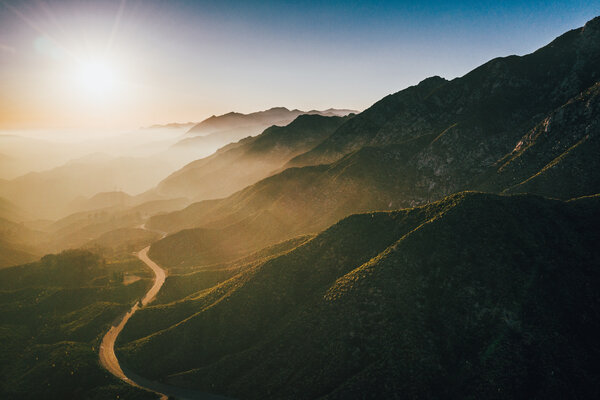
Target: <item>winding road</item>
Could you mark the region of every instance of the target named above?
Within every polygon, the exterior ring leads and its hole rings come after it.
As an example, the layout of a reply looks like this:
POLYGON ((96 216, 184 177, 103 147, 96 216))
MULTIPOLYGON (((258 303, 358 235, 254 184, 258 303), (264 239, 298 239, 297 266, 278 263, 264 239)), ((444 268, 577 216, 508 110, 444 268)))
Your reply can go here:
MULTIPOLYGON (((137 302, 122 318, 117 324, 113 325, 103 338, 100 346, 99 355, 101 365, 112 374, 118 378, 131 385, 156 393, 164 400, 168 398, 185 399, 193 400, 197 399, 208 400, 225 400, 228 398, 210 394, 172 386, 144 378, 121 366, 116 356, 114 348, 116 340, 126 324, 131 317, 140 307, 140 302, 137 302)), ((155 298, 165 281, 167 272, 147 256, 149 246, 136 253, 136 256, 149 267, 153 271, 155 276, 153 285, 141 300, 141 308, 149 303, 155 298)))

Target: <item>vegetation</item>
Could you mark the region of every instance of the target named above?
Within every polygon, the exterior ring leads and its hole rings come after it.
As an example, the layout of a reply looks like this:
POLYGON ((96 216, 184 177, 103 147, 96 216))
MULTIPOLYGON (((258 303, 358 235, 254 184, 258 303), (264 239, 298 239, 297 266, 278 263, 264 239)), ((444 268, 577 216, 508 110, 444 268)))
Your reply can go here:
POLYGON ((528 196, 507 197, 477 193, 461 193, 427 206, 392 212, 369 213, 348 217, 295 249, 246 270, 215 287, 177 302, 141 310, 123 332, 130 341, 122 344, 117 353, 127 366, 147 376, 173 383, 246 398, 346 398, 350 397, 391 398, 403 393, 416 398, 596 398, 600 393, 594 362, 600 355, 594 344, 600 330, 597 308, 600 258, 595 250, 599 235, 600 196, 563 202, 528 196), (138 338, 127 331, 143 325, 147 333, 138 338))
MULTIPOLYGON (((154 398, 150 394, 124 384, 99 367, 97 355, 102 334, 151 287, 151 273, 130 254, 151 244, 148 255, 169 272, 155 301, 132 316, 117 341, 119 360, 138 375, 173 385, 249 399, 443 398, 492 399, 535 398, 600 398, 600 377, 597 371, 600 329, 600 253, 595 249, 600 238, 600 16, 529 55, 496 58, 452 82, 436 76, 384 98, 360 114, 340 117, 347 110, 327 110, 325 116, 278 108, 248 115, 233 113, 207 119, 191 129, 189 137, 172 148, 203 144, 209 147, 280 120, 290 124, 266 128, 261 135, 236 141, 172 174, 155 189, 134 197, 122 192, 106 192, 67 204, 79 190, 116 185, 89 177, 112 179, 105 168, 116 160, 88 160, 0 183, 0 194, 27 206, 27 213, 48 203, 42 215, 52 217, 79 210, 58 220, 23 223, 26 212, 0 197, 0 398, 154 398), (79 248, 40 257, 46 251, 79 248)), ((153 160, 121 160, 116 171, 133 168, 125 179, 136 181, 153 160)))
POLYGON ((117 317, 128 309, 149 288, 151 281, 146 278, 126 286, 120 281, 110 280, 116 271, 142 274, 142 266, 137 262, 128 261, 109 263, 97 255, 83 250, 73 250, 54 255, 46 255, 38 262, 21 266, 3 269, 0 273, 0 339, 3 344, 0 353, 0 396, 5 399, 56 399, 75 398, 98 399, 113 398, 150 399, 156 396, 122 383, 100 367, 98 360, 98 348, 101 338, 117 317))
POLYGON ((107 232, 101 235, 97 238, 88 242, 83 247, 92 251, 98 254, 113 258, 119 256, 127 255, 140 250, 149 245, 160 238, 160 234, 140 228, 122 228, 107 232))
POLYGON ((321 230, 350 214, 378 210, 389 210, 424 204, 462 190, 478 190, 514 193, 530 192, 565 199, 598 193, 600 186, 597 172, 598 114, 598 66, 600 62, 600 17, 587 23, 584 28, 567 32, 548 45, 529 55, 494 59, 460 78, 450 81, 434 77, 383 99, 368 109, 343 123, 326 139, 311 150, 290 161, 285 170, 260 181, 223 199, 195 203, 182 210, 150 218, 149 226, 176 234, 154 245, 151 252, 165 265, 210 263, 227 261, 227 254, 237 257, 281 240, 321 230))

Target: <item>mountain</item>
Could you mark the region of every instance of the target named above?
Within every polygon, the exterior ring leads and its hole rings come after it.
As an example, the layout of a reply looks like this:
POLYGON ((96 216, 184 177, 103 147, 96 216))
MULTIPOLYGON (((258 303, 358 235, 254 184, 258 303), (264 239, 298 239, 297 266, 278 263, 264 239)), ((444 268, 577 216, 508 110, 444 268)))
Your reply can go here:
MULTIPOLYGON (((309 235, 301 236, 269 246, 242 258, 230 262, 204 267, 183 267, 179 266, 167 268, 168 272, 168 278, 157 296, 155 304, 167 304, 185 297, 194 296, 201 290, 208 289, 230 278, 240 272, 248 269, 265 262, 270 259, 281 255, 304 243, 313 237, 309 235)), ((132 328, 133 332, 144 327, 140 326, 132 328)))
POLYGON ((565 199, 596 193, 600 193, 600 160, 597 156, 600 152, 600 82, 596 84, 549 115, 518 142, 513 151, 498 163, 499 167, 484 188, 490 190, 505 188, 508 193, 528 192, 565 199))
POLYGON ((196 199, 215 198, 223 197, 254 183, 270 174, 281 167, 292 158, 311 149, 325 139, 350 117, 326 117, 316 114, 305 114, 299 116, 286 126, 272 126, 264 130, 260 135, 243 139, 239 142, 230 144, 220 149, 212 155, 188 164, 165 179, 158 185, 157 190, 161 195, 172 196, 183 196, 196 199))
POLYGON ((135 204, 135 198, 127 193, 120 191, 114 191, 110 192, 104 192, 98 193, 89 198, 79 198, 74 200, 71 204, 72 208, 75 212, 92 210, 115 206, 130 206, 135 204))
MULTIPOLYGON (((192 228, 204 231, 187 230, 177 234, 179 238, 165 238, 163 243, 194 248, 199 238, 209 238, 216 242, 232 234, 230 242, 219 245, 223 249, 234 243, 238 255, 292 236, 318 231, 351 213, 416 206, 461 190, 474 189, 511 193, 537 190, 533 183, 552 176, 538 193, 553 197, 568 198, 600 192, 596 157, 598 90, 596 80, 600 79, 600 18, 595 18, 582 28, 568 32, 540 50, 522 57, 513 56, 490 61, 467 75, 449 82, 437 77, 427 79, 416 86, 387 97, 344 123, 315 148, 291 160, 287 166, 303 161, 326 164, 289 168, 223 199, 196 203, 183 210, 150 219, 149 225, 169 233, 192 228), (521 160, 534 160, 503 167, 533 138, 541 144, 527 147, 531 157, 517 157, 521 160), (551 135, 536 135, 549 119, 557 123, 551 135), (545 172, 523 185, 515 186, 545 168, 545 172), (546 168, 556 157, 559 162, 551 171, 546 168), (572 149, 564 157, 566 143, 572 149)), ((164 246, 159 253, 169 255, 161 261, 167 264, 184 261, 164 246)), ((204 245, 198 245, 193 262, 203 261, 204 245)))
POLYGON ((224 282, 171 303, 148 307, 137 312, 123 332, 124 342, 118 343, 118 357, 127 367, 149 378, 242 398, 304 398, 308 399, 397 398, 399 393, 414 398, 597 398, 600 392, 595 363, 600 353, 595 343, 600 332, 599 296, 595 289, 600 283, 600 257, 596 249, 599 238, 600 197, 596 196, 565 202, 532 196, 505 196, 466 192, 414 209, 351 215, 291 251, 244 270, 224 282))
POLYGON ((78 248, 82 246, 90 246, 96 249, 115 248, 119 247, 117 241, 120 236, 123 240, 123 248, 127 249, 132 244, 149 242, 149 238, 155 238, 157 235, 140 232, 139 226, 150 216, 180 209, 189 203, 186 199, 167 199, 150 201, 130 206, 126 205, 117 205, 73 213, 50 224, 44 228, 50 235, 50 239, 45 244, 45 250, 52 252, 57 252, 65 249, 78 248), (126 238, 128 232, 132 235, 126 238), (117 237, 111 239, 112 235, 117 237))
POLYGON ((0 179, 13 179, 28 172, 49 169, 63 164, 73 157, 73 153, 78 153, 78 146, 74 144, 68 144, 10 134, 0 134, 0 149, 2 149, 0 156, 0 179))
POLYGON ((8 241, 4 238, 0 238, 0 269, 30 262, 37 260, 40 256, 40 253, 38 253, 28 245, 8 241))
POLYGON ((350 110, 329 109, 324 111, 311 110, 307 112, 298 110, 289 110, 283 107, 277 107, 268 110, 247 114, 233 112, 219 116, 213 116, 201 122, 189 130, 184 138, 172 146, 168 151, 174 154, 179 154, 187 159, 196 159, 208 156, 218 149, 230 143, 252 136, 256 136, 272 125, 283 126, 287 125, 300 115, 345 116, 356 111, 350 110))
POLYGON ((91 154, 47 171, 37 172, 32 172, 11 180, 0 182, 0 196, 4 197, 29 212, 50 219, 60 218, 77 210, 77 205, 72 209, 73 201, 102 192, 115 191, 115 188, 124 188, 127 192, 140 193, 153 187, 162 179, 175 169, 175 165, 164 160, 160 162, 153 158, 115 157, 104 154, 91 154))
POLYGON ((31 229, 27 227, 22 223, 17 223, 5 218, 0 217, 0 268, 22 264, 34 261, 38 259, 44 254, 45 244, 48 240, 48 236, 46 233, 31 229))
POLYGON ((139 228, 121 228, 103 233, 96 238, 82 245, 81 248, 88 249, 94 253, 107 257, 117 257, 125 255, 129 255, 133 252, 139 251, 153 242, 160 238, 160 234, 139 228))
POLYGON ((299 166, 329 163, 364 146, 384 146, 401 143, 429 134, 440 138, 421 150, 413 166, 426 185, 436 185, 431 191, 438 192, 449 180, 453 181, 451 191, 455 191, 471 183, 491 165, 513 149, 516 142, 527 132, 543 120, 545 116, 600 80, 600 16, 588 22, 584 27, 570 31, 533 53, 521 57, 513 56, 494 59, 463 76, 450 81, 437 77, 427 79, 418 85, 388 96, 343 125, 326 140, 312 150, 293 159, 288 166, 299 166))
POLYGON ((295 109, 291 110, 284 107, 275 107, 270 109, 247 114, 232 112, 218 116, 214 115, 195 125, 188 131, 188 135, 199 135, 204 136, 233 129, 248 128, 255 134, 247 134, 244 136, 253 136, 270 126, 275 125, 287 125, 300 115, 307 114, 315 114, 327 116, 343 116, 357 112, 353 110, 335 109, 331 108, 324 111, 311 110, 307 112, 295 109))
POLYGON ((8 219, 14 221, 21 222, 31 218, 26 212, 16 205, 4 198, 0 197, 0 218, 8 219))
POLYGON ((102 336, 110 327, 114 320, 127 310, 151 285, 150 277, 145 275, 144 267, 132 261, 107 263, 97 255, 84 251, 70 251, 55 255, 48 255, 35 263, 0 270, 0 339, 3 345, 0 351, 0 396, 4 399, 100 399, 113 398, 140 399, 157 399, 155 395, 133 387, 108 374, 99 364, 97 351, 102 336), (139 275, 141 279, 127 286, 113 277, 121 277, 124 272, 139 275))

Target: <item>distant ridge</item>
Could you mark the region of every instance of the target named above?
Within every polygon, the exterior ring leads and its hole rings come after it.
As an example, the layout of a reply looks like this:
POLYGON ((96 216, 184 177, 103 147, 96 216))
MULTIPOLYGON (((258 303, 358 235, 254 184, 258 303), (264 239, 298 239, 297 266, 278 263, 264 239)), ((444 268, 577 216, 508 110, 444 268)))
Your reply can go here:
MULTIPOLYGON (((238 128, 245 128, 249 129, 253 132, 260 127, 265 128, 272 125, 287 125, 297 117, 303 114, 317 114, 327 116, 344 116, 353 113, 358 113, 354 110, 329 108, 329 109, 322 111, 317 110, 303 111, 296 109, 290 110, 285 107, 274 107, 267 110, 246 114, 235 112, 231 112, 218 116, 214 115, 195 125, 187 133, 190 135, 200 135, 205 136, 220 131, 238 128)), ((249 134, 245 136, 253 136, 255 135, 249 134)))
POLYGON ((271 126, 257 136, 245 138, 237 142, 226 145, 210 156, 193 161, 170 175, 157 186, 157 192, 161 195, 174 197, 183 196, 197 200, 211 198, 217 198, 226 196, 272 174, 292 158, 311 149, 326 138, 350 117, 326 116, 319 114, 302 114, 285 126, 271 126))
POLYGON ((197 124, 196 122, 188 122, 182 123, 172 122, 174 123, 160 124, 156 124, 146 127, 142 127, 142 129, 179 129, 190 128, 197 124))
MULTIPOLYGON (((596 18, 581 28, 566 33, 532 54, 493 59, 462 77, 449 81, 439 77, 428 78, 416 85, 384 98, 365 111, 349 119, 311 150, 292 159, 277 173, 223 199, 195 203, 182 210, 151 218, 148 226, 177 234, 162 243, 163 263, 180 262, 172 250, 182 244, 194 250, 198 239, 209 237, 217 242, 235 240, 240 254, 296 235, 315 232, 352 213, 403 208, 424 204, 462 190, 480 190, 515 193, 529 192, 565 199, 599 193, 600 109, 600 19, 596 18), (249 248, 239 249, 245 242, 249 248)), ((202 260, 204 250, 195 250, 193 259, 202 260)))

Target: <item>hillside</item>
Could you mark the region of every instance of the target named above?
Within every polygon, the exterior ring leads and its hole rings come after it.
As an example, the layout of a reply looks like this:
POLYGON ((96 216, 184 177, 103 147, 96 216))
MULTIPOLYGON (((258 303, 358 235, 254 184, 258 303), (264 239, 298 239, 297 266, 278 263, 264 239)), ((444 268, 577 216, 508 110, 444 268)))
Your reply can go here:
MULTIPOLYGON (((44 226, 44 240, 39 241, 40 248, 47 252, 56 252, 66 249, 83 247, 91 247, 105 255, 113 255, 131 248, 135 248, 141 243, 147 243, 157 236, 139 228, 149 216, 156 215, 180 209, 190 203, 184 198, 157 200, 148 201, 138 204, 146 196, 138 196, 129 201, 138 205, 128 206, 124 204, 74 213, 44 226)), ((122 203, 119 199, 118 203, 122 203)))
MULTIPOLYGON (((149 226, 172 233, 189 229, 163 241, 161 261, 169 265, 184 262, 220 261, 207 254, 198 239, 208 237, 218 247, 234 246, 240 255, 283 239, 320 230, 351 213, 416 206, 462 190, 530 192, 566 199, 599 192, 596 154, 598 106, 598 87, 594 80, 599 78, 600 54, 600 17, 587 23, 586 27, 568 32, 545 47, 527 56, 492 60, 463 77, 449 82, 436 77, 425 80, 418 85, 387 97, 344 123, 319 145, 300 157, 306 157, 327 148, 327 152, 340 146, 335 157, 315 158, 314 162, 330 162, 322 165, 289 168, 223 199, 195 203, 183 210, 151 218, 149 226), (553 120, 556 127, 550 134, 539 135, 548 120, 553 120), (184 253, 194 253, 194 260, 185 260, 184 253), (522 146, 534 140, 545 145, 522 146), (528 156, 518 156, 525 149, 528 156)), ((300 158, 295 158, 287 165, 293 165, 300 158)))
POLYGON ((39 258, 40 254, 39 252, 27 245, 7 241, 6 239, 0 238, 0 269, 3 268, 31 262, 39 258))
POLYGON ((6 219, 17 222, 21 222, 32 218, 27 213, 16 205, 8 200, 4 198, 0 197, 0 218, 6 219))
POLYGON ((119 355, 127 366, 149 377, 244 398, 392 398, 399 392, 418 398, 596 398, 600 393, 594 366, 599 355, 595 342, 600 330, 597 292, 592 289, 600 284, 599 257, 595 249, 599 236, 600 197, 563 202, 528 196, 507 197, 476 193, 461 193, 421 208, 350 216, 290 252, 250 268, 219 285, 178 302, 146 308, 135 315, 131 326, 143 326, 154 335, 139 337, 129 334, 130 342, 121 344, 119 355), (163 310, 178 317, 165 328, 162 320, 148 317, 163 310))
POLYGON ((504 189, 508 192, 514 193, 525 192, 536 193, 547 196, 566 199, 600 192, 600 161, 597 156, 600 150, 600 83, 597 83, 589 89, 553 112, 519 141, 513 151, 497 163, 499 167, 497 171, 486 184, 486 189, 504 189))
POLYGON ((0 270, 0 337, 3 344, 0 354, 0 396, 4 399, 61 399, 70 398, 103 399, 108 398, 153 399, 157 396, 132 387, 111 376, 99 366, 97 356, 99 341, 114 319, 126 310, 150 285, 143 267, 131 260, 118 263, 107 263, 96 255, 83 251, 70 251, 55 255, 46 255, 40 262, 0 270), (122 276, 123 272, 138 274, 144 278, 127 286, 112 278, 122 276))
POLYGON ((600 16, 588 22, 584 27, 567 32, 536 52, 523 56, 512 56, 494 59, 463 76, 450 81, 437 77, 427 79, 418 85, 386 97, 343 125, 326 140, 312 150, 291 160, 288 166, 299 166, 329 163, 364 146, 383 146, 400 143, 426 135, 435 135, 439 139, 422 147, 410 165, 416 172, 423 186, 432 187, 431 191, 438 197, 477 183, 477 179, 497 161, 514 149, 516 143, 550 113, 600 80, 600 16))
POLYGON ((28 228, 22 223, 17 223, 4 218, 0 218, 0 268, 22 264, 36 260, 44 253, 45 244, 49 239, 47 234, 28 228))
POLYGON ((348 118, 342 117, 324 117, 320 115, 301 115, 288 125, 284 126, 272 126, 264 130, 260 135, 242 140, 224 147, 208 157, 194 161, 175 172, 161 182, 157 188, 158 193, 167 196, 183 196, 199 200, 203 199, 224 197, 267 176, 284 165, 288 161, 295 156, 311 149, 327 137, 348 118))
POLYGON ((323 111, 314 110, 306 112, 298 110, 290 110, 281 107, 249 114, 244 114, 232 112, 224 115, 211 117, 192 128, 186 136, 170 147, 167 153, 189 162, 210 156, 219 149, 247 138, 259 135, 266 129, 272 126, 286 126, 299 116, 304 115, 319 115, 329 117, 342 117, 356 112, 351 110, 344 110, 330 109, 323 111))
POLYGON ((80 198, 73 201, 70 205, 74 212, 86 211, 116 206, 131 206, 135 204, 135 198, 124 192, 120 191, 113 191, 111 192, 105 192, 97 193, 88 198, 80 198))
POLYGON ((176 163, 165 160, 159 162, 156 158, 116 157, 100 154, 93 154, 69 162, 56 168, 39 172, 32 172, 8 181, 0 182, 0 195, 19 206, 29 213, 49 219, 57 219, 81 209, 76 202, 83 197, 89 197, 101 192, 113 192, 115 187, 125 188, 128 192, 137 193, 150 189, 176 168, 176 163))
POLYGON ((122 228, 109 231, 104 233, 81 246, 83 248, 104 256, 113 257, 121 255, 128 255, 135 251, 139 251, 160 238, 160 234, 143 229, 137 228, 122 228))

